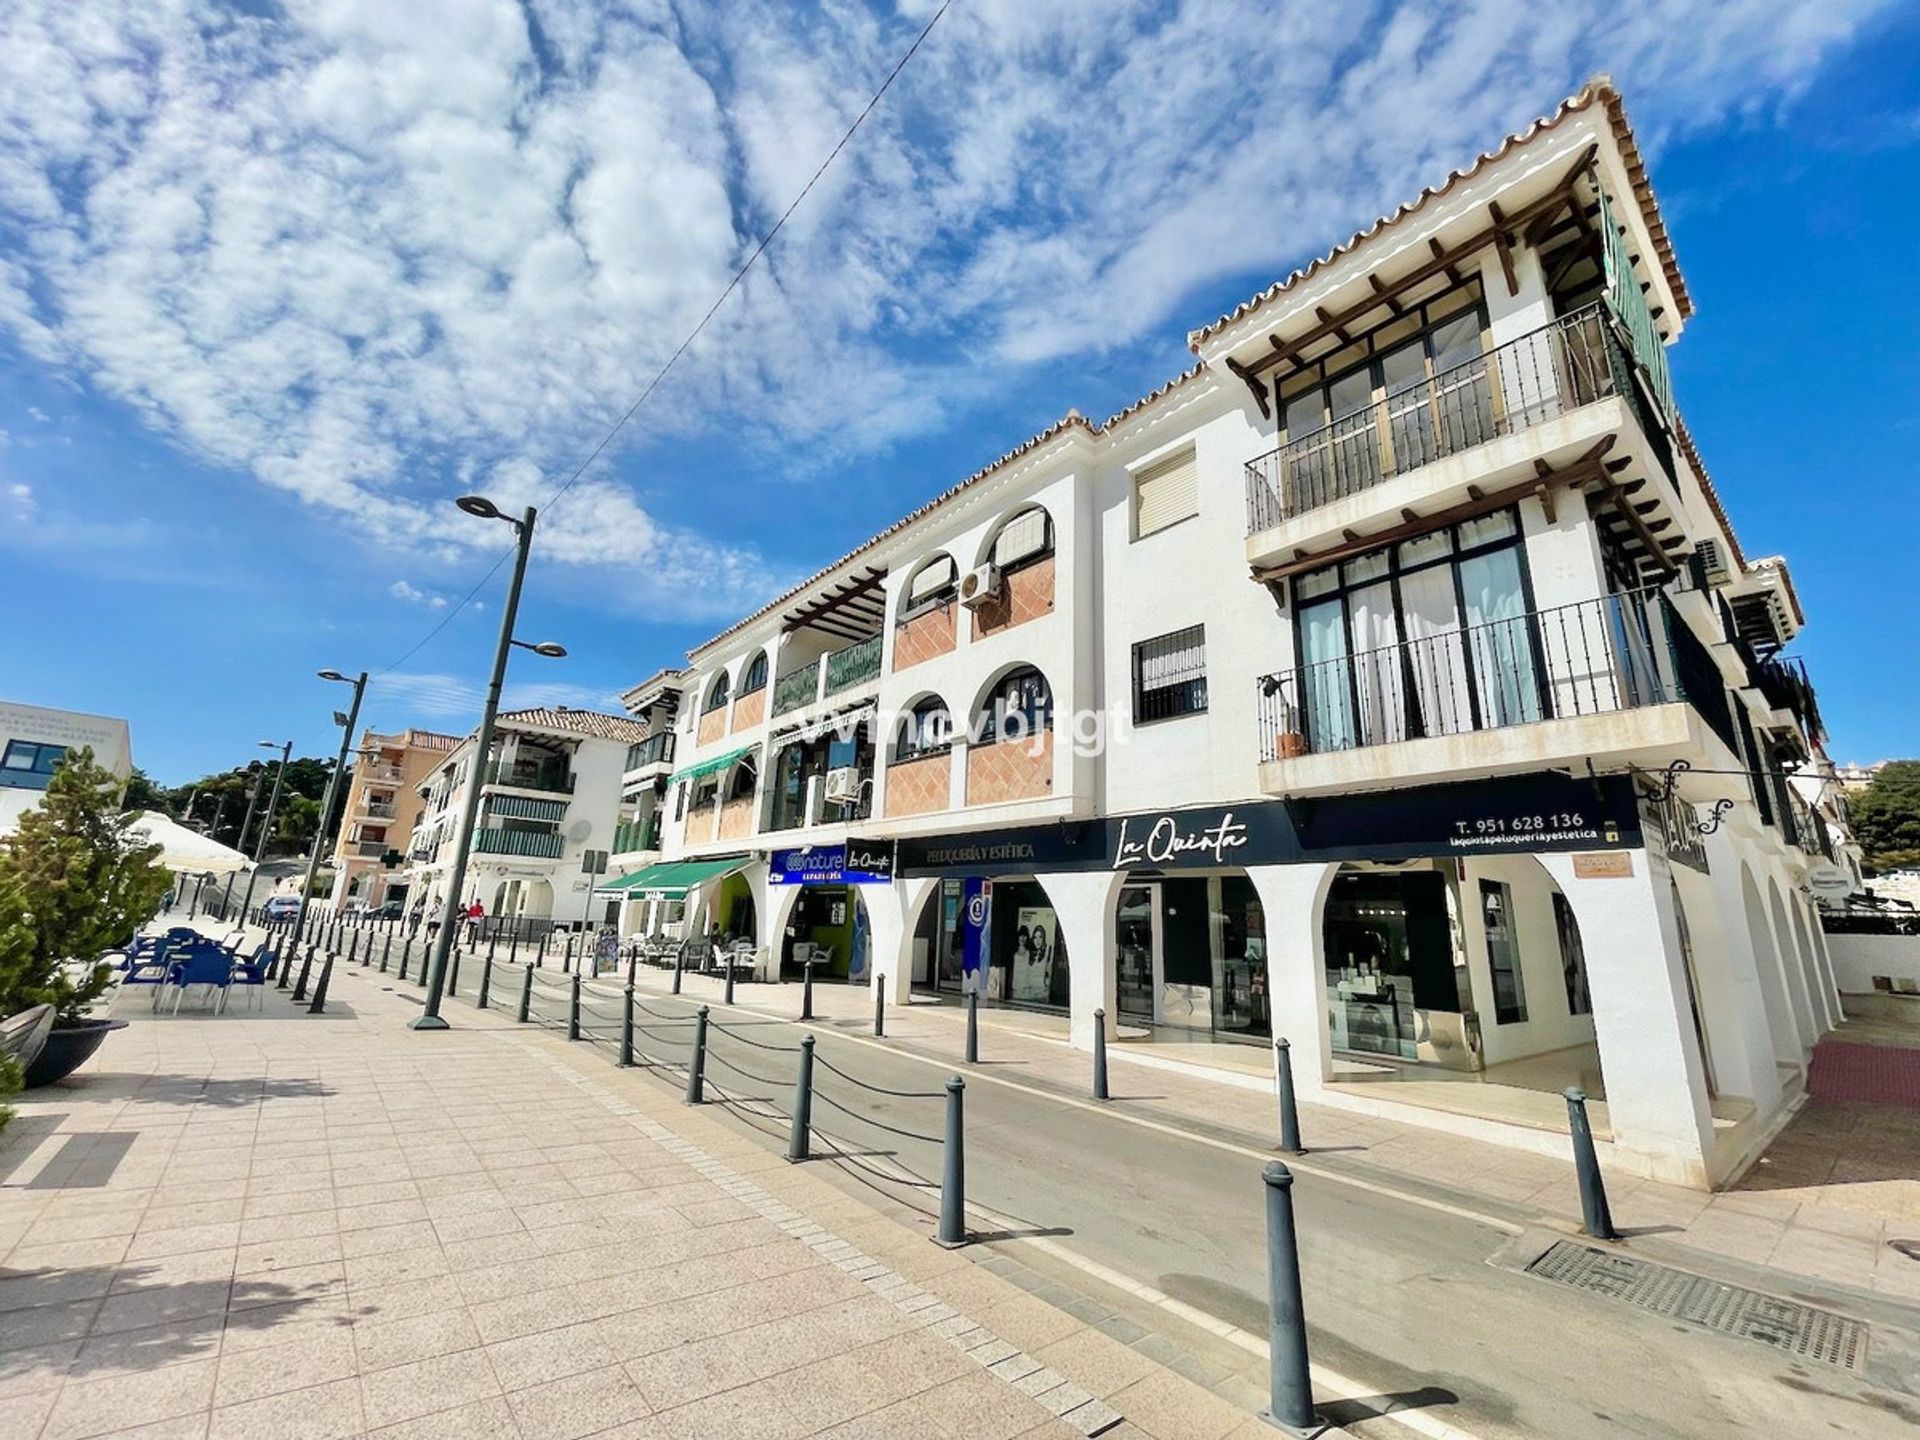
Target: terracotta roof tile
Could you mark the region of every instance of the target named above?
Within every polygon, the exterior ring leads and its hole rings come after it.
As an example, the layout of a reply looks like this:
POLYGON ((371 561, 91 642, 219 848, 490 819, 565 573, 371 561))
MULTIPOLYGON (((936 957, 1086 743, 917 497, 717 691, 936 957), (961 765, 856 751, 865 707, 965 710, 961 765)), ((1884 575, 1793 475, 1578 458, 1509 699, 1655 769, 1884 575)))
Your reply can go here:
POLYGON ((499 722, 503 724, 518 724, 558 730, 631 744, 647 738, 649 732, 646 726, 630 717, 580 709, 539 707, 500 714, 499 722))
POLYGON ((1348 255, 1515 150, 1597 103, 1605 106, 1614 136, 1665 276, 1673 292, 1683 319, 1693 315, 1692 303, 1676 261, 1671 243, 1619 94, 1607 77, 1596 77, 1549 116, 1538 118, 1526 130, 1509 135, 1495 150, 1479 155, 1470 166, 1451 172, 1440 185, 1425 187, 1419 195, 1305 266, 1273 284, 1212 323, 1190 334, 1189 346, 1196 351, 1213 335, 1260 309, 1321 270, 1348 255))

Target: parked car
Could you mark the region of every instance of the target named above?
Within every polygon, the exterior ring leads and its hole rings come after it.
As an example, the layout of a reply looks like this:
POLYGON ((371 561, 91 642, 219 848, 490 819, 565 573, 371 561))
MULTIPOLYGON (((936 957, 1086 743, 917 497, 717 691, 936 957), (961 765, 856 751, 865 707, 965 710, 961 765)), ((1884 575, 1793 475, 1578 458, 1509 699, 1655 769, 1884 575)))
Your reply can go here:
POLYGON ((389 921, 401 919, 404 914, 404 901, 397 899, 388 899, 370 913, 370 918, 382 921, 389 921))
POLYGON ((269 921, 291 920, 298 917, 301 909, 301 898, 296 895, 275 895, 269 897, 261 906, 263 918, 269 921))

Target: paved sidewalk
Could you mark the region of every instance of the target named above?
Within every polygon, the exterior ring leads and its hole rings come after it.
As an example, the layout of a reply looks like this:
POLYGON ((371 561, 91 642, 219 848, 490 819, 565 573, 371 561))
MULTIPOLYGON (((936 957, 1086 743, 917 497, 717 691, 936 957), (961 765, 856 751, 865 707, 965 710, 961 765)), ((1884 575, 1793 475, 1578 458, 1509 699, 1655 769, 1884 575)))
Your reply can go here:
POLYGON ((337 1436, 584 1437, 1009 1437, 1271 1435, 1262 1423, 976 1263, 772 1154, 727 1119, 683 1107, 660 1083, 545 1034, 463 1008, 457 1031, 420 1037, 401 1028, 419 1006, 376 973, 337 974, 325 1017, 312 1017, 270 994, 261 1013, 151 1015, 144 995, 121 997, 119 1011, 135 1019, 68 1085, 28 1096, 0 1147, 0 1432, 10 1440, 74 1440, 107 1435, 323 1440, 337 1436))
MULTIPOLYGON (((1903 1305, 1920 1305, 1920 1110, 1813 1099, 1736 1188, 1712 1195, 1631 1176, 1609 1176, 1608 1190, 1616 1225, 1658 1243, 1778 1271, 1903 1305)), ((1300 1123, 1310 1154, 1300 1169, 1319 1167, 1427 1191, 1435 1188, 1500 1215, 1577 1232, 1581 1211, 1571 1163, 1408 1124, 1303 1104, 1300 1123)), ((1109 1046, 1112 1093, 1126 1108, 1160 1120, 1201 1124, 1263 1149, 1275 1143, 1277 1119, 1266 1052, 1247 1046, 1247 1074, 1215 1077, 1190 1064, 1169 1064, 1165 1048, 1121 1041, 1109 1046)), ((1052 1017, 990 1007, 980 1010, 981 1047, 996 1077, 1084 1098, 1090 1091, 1090 1056, 1065 1044, 1063 1025, 1052 1017)), ((887 1044, 954 1063, 964 1049, 964 1014, 957 1006, 917 1000, 887 1012, 887 1044)), ((871 995, 865 987, 815 986, 815 1010, 821 1024, 855 1033, 872 1031, 871 995)), ((800 985, 739 985, 739 1004, 796 1018, 800 985)), ((689 975, 684 993, 708 1001, 719 998, 718 981, 689 975)), ((642 969, 637 980, 643 990, 665 990, 671 977, 642 969)), ((1885 1028, 1865 1019, 1858 1028, 1886 1045, 1885 1028)), ((1843 1026, 1834 1039, 1845 1044, 1853 1027, 1843 1026)))

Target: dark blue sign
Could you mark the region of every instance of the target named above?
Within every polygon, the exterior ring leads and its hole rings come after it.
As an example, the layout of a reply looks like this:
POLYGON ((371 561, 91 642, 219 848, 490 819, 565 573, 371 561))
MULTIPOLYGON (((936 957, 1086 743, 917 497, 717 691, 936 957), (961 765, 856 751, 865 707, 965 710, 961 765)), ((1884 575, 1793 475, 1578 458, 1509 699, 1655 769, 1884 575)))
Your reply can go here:
POLYGON ((962 950, 962 987, 964 992, 977 992, 983 990, 989 957, 987 937, 990 914, 990 883, 977 877, 962 880, 961 912, 962 950))
POLYGON ((890 884, 893 878, 892 847, 859 841, 846 843, 774 850, 769 858, 769 883, 779 885, 832 884, 890 884))

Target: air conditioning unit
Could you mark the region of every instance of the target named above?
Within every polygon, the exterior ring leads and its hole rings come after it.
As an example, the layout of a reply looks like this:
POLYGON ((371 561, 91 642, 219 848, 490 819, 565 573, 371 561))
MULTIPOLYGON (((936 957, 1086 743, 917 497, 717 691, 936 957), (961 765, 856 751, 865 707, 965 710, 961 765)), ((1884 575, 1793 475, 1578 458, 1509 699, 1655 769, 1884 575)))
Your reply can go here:
POLYGON ((823 778, 818 773, 807 778, 805 790, 803 812, 803 824, 807 826, 818 825, 821 821, 823 778))
POLYGON ((1695 547, 1703 579, 1708 586, 1724 585, 1730 580, 1730 574, 1725 553, 1718 541, 1710 539, 1699 542, 1695 547))
POLYGON ((860 786, 860 777, 856 767, 848 766, 834 769, 828 772, 825 779, 825 800, 834 803, 850 803, 857 800, 860 786))
POLYGON ((990 563, 970 569, 961 577, 959 585, 959 600, 967 607, 977 609, 997 599, 1001 593, 1002 577, 998 567, 990 563))

